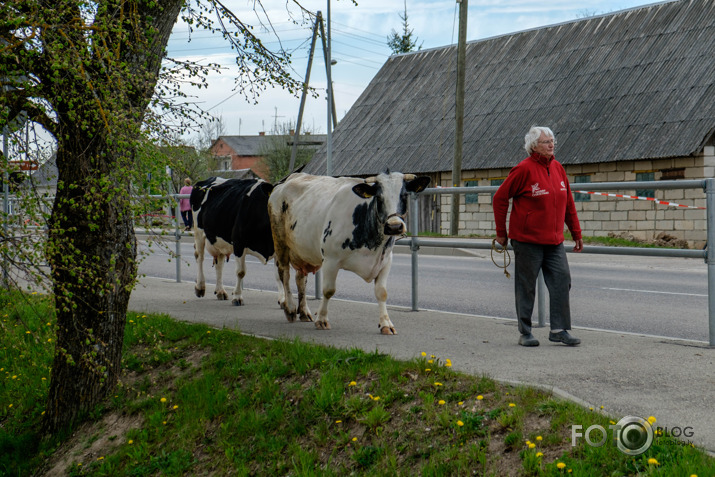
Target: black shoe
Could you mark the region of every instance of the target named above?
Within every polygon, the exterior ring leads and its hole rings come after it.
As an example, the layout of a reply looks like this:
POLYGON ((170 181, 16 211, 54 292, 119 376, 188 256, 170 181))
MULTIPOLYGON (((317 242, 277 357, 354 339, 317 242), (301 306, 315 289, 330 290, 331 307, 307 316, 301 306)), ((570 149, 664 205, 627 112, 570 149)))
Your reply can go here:
POLYGON ((535 339, 531 333, 527 334, 522 334, 519 339, 519 345, 528 347, 532 347, 539 346, 539 342, 536 338, 535 339))
POLYGON ((581 340, 577 338, 572 337, 566 330, 564 330, 557 333, 549 332, 549 341, 563 343, 570 346, 574 346, 580 344, 581 340))

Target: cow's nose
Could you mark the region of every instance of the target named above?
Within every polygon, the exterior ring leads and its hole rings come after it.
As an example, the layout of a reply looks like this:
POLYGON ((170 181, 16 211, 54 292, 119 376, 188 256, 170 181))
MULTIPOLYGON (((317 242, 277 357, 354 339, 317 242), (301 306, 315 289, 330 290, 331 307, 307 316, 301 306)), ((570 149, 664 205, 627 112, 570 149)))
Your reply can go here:
POLYGON ((403 220, 396 216, 394 216, 389 218, 387 222, 385 223, 384 232, 387 235, 401 235, 406 233, 406 226, 403 220))

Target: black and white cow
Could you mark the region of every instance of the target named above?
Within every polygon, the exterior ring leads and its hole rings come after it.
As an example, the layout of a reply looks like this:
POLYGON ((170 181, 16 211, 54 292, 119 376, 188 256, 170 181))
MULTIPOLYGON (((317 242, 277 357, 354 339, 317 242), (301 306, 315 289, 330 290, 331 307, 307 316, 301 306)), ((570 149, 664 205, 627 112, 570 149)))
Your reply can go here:
POLYGON ((352 271, 369 283, 375 280, 375 294, 379 307, 379 326, 382 334, 397 334, 388 314, 386 304, 387 295, 386 284, 392 261, 392 250, 396 237, 406 233, 405 218, 408 192, 421 192, 429 183, 429 177, 416 177, 412 174, 388 173, 365 179, 345 177, 337 178, 296 173, 289 176, 285 182, 276 185, 269 199, 268 206, 276 253, 275 260, 284 289, 284 300, 281 305, 288 320, 292 322, 298 316, 302 321, 312 320, 312 315, 307 306, 305 292, 306 276, 322 268, 323 272, 322 298, 315 326, 322 330, 330 329, 328 318, 328 302, 336 290, 336 279, 339 269, 352 271), (297 310, 289 288, 290 266, 296 269, 296 281, 298 288, 298 305, 297 310))
MULTIPOLYGON (((215 294, 219 300, 227 300, 228 296, 223 286, 222 279, 223 265, 233 253, 236 257, 236 269, 237 283, 231 300, 234 305, 243 305, 242 290, 242 281, 246 272, 245 259, 247 254, 254 255, 265 265, 274 255, 274 249, 267 206, 268 198, 273 188, 271 184, 259 179, 226 179, 218 177, 212 177, 194 184, 190 197, 190 202, 193 214, 195 255, 198 269, 195 290, 196 296, 201 297, 205 295, 205 280, 203 266, 205 249, 213 258, 216 269, 216 283, 215 294)), ((279 299, 283 288, 279 281, 279 299)))

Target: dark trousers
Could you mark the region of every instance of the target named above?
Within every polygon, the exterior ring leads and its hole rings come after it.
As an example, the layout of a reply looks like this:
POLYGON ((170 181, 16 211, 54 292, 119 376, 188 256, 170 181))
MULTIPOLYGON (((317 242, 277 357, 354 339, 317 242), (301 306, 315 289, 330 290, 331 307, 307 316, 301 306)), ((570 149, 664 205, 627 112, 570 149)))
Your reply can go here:
POLYGON ((540 269, 549 293, 550 329, 571 330, 571 323, 569 299, 569 293, 571 286, 571 276, 563 243, 556 245, 544 245, 521 242, 511 240, 515 256, 515 299, 519 333, 526 334, 531 333, 532 322, 531 318, 534 306, 537 280, 540 269))
POLYGON ((192 212, 191 210, 187 210, 185 211, 181 211, 181 215, 185 226, 191 228, 193 224, 192 221, 192 212))

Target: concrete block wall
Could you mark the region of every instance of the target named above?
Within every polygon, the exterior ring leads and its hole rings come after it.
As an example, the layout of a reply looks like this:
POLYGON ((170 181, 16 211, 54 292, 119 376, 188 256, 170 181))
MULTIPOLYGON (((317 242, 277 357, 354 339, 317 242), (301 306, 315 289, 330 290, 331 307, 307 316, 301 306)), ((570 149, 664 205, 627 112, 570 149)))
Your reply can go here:
MULTIPOLYGON (((706 239, 706 210, 669 206, 650 201, 611 197, 591 194, 590 200, 576 203, 583 234, 587 236, 606 236, 610 233, 628 232, 635 237, 644 240, 652 240, 662 232, 688 241, 690 247, 702 247, 706 239)), ((613 182, 636 181, 638 172, 653 172, 655 181, 662 180, 665 171, 683 169, 678 178, 689 180, 715 177, 715 146, 706 146, 701 156, 693 157, 565 166, 573 190, 588 190, 588 183, 574 183, 574 176, 589 175, 591 182, 613 182)), ((479 194, 477 203, 465 204, 464 195, 454 196, 444 194, 440 199, 440 233, 449 234, 451 205, 453 197, 460 200, 459 235, 495 235, 494 225, 490 194, 479 194)), ((705 192, 699 189, 675 190, 656 190, 654 195, 657 199, 688 206, 705 207, 705 192)), ((477 181, 478 186, 490 186, 492 180, 505 178, 509 172, 509 168, 462 172, 462 181, 477 181)), ((439 186, 451 187, 451 172, 440 174, 439 186)), ((635 195, 635 191, 603 191, 602 193, 616 193, 624 195, 635 195)))

